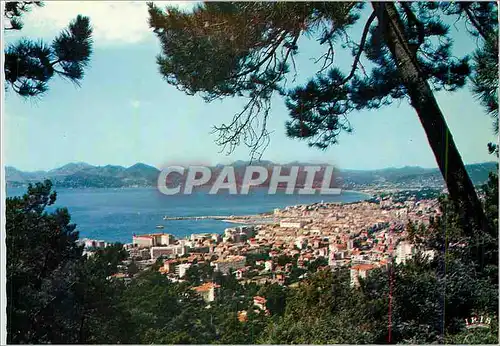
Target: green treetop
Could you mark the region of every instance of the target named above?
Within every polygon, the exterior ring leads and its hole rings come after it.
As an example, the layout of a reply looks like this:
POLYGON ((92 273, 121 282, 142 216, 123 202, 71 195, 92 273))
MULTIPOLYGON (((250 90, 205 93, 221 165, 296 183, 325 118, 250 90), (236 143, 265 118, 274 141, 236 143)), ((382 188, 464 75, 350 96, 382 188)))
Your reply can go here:
MULTIPOLYGON (((36 41, 28 38, 24 38, 5 47, 5 57, 4 70, 7 90, 11 89, 21 96, 26 97, 40 96, 48 90, 48 81, 56 75, 65 78, 78 85, 83 78, 85 69, 89 63, 92 52, 92 30, 89 18, 84 16, 78 15, 49 45, 41 40, 36 41)), ((22 1, 18 2, 6 2, 4 17, 7 23, 3 30, 21 30, 23 26, 22 15, 27 12, 34 6, 42 6, 40 1, 22 1)))

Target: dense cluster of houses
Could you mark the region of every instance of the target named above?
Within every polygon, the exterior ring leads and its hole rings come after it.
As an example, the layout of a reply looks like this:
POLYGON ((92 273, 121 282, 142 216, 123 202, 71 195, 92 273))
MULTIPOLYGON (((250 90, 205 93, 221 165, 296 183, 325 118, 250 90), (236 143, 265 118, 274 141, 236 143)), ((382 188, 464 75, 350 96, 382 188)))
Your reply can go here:
MULTIPOLYGON (((227 228, 223 234, 195 234, 183 239, 177 239, 168 233, 158 233, 133 236, 132 243, 125 246, 130 254, 130 259, 139 263, 152 264, 160 259, 164 263, 158 271, 173 280, 183 280, 189 268, 205 263, 224 275, 235 275, 239 281, 260 283, 272 282, 284 285, 294 266, 298 268, 306 268, 309 263, 322 258, 327 262, 329 268, 342 267, 350 268, 352 286, 358 286, 360 278, 364 278, 375 268, 387 268, 393 260, 397 263, 403 263, 414 255, 417 249, 406 240, 405 224, 409 221, 427 223, 430 217, 439 213, 435 200, 409 200, 402 202, 392 202, 389 197, 378 202, 361 202, 348 204, 320 203, 290 207, 274 210, 276 222, 258 225, 227 228), (279 264, 279 256, 287 256, 294 259, 294 263, 279 264), (255 261, 250 264, 247 259, 250 255, 264 255, 265 259, 255 261)), ((194 288, 207 302, 214 301, 219 286, 212 282, 206 282, 194 288)), ((263 301, 256 298, 255 307, 261 306, 263 301)), ((427 251, 426 255, 432 257, 434 253, 427 251)))

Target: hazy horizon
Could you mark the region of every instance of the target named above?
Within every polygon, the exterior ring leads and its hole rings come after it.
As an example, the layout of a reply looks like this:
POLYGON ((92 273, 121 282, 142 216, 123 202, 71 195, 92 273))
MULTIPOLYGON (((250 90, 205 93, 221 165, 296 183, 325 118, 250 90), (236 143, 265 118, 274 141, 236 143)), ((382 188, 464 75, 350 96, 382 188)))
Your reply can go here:
MULTIPOLYGON (((145 162, 137 162, 131 165, 126 165, 112 164, 112 163, 100 165, 92 164, 88 162, 79 161, 77 162, 69 162, 60 166, 47 169, 24 170, 12 165, 4 164, 4 168, 10 167, 19 171, 31 173, 38 172, 48 172, 56 170, 72 164, 82 164, 94 167, 102 167, 111 166, 129 168, 140 164, 152 167, 161 170, 162 166, 159 167, 145 162)), ((344 168, 336 167, 341 170, 352 171, 371 171, 389 169, 420 168, 425 169, 438 169, 437 165, 434 167, 426 167, 415 165, 406 165, 404 166, 391 166, 369 169, 364 169, 344 168)), ((297 162, 300 164, 308 164, 329 165, 329 162, 292 161, 290 162, 277 162, 262 159, 261 161, 270 162, 276 165, 286 165, 297 162)), ((230 165, 238 161, 249 162, 249 160, 236 160, 231 162, 210 164, 209 167, 213 167, 219 165, 230 165)), ((498 163, 494 160, 488 160, 490 161, 485 161, 469 163, 465 163, 466 166, 479 164, 498 163)), ((198 163, 193 163, 194 165, 198 163)))

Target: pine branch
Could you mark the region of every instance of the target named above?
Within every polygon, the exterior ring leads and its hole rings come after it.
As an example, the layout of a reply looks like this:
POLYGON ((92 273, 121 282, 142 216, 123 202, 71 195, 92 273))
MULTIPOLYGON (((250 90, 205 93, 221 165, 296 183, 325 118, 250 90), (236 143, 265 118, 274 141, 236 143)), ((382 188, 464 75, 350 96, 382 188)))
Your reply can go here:
POLYGON ((348 76, 342 80, 341 84, 344 84, 354 77, 360 58, 365 46, 367 37, 369 30, 370 27, 372 23, 376 17, 376 14, 374 10, 366 22, 362 35, 361 40, 359 47, 359 49, 356 55, 350 72, 348 76))
MULTIPOLYGON (((484 40, 487 40, 489 35, 484 28, 481 23, 480 23, 472 12, 469 6, 465 6, 464 10, 468 18, 481 36, 482 36, 484 40)), ((496 40, 495 39, 495 44, 498 44, 496 40)))
POLYGON ((413 12, 408 2, 401 2, 401 4, 409 20, 413 22, 417 28, 418 34, 418 43, 416 47, 415 52, 416 53, 419 47, 423 44, 425 37, 425 32, 423 24, 419 21, 413 12))
POLYGON ((234 116, 230 124, 218 126, 214 126, 212 133, 220 132, 217 142, 223 152, 229 145, 228 154, 232 153, 240 142, 240 137, 243 136, 243 140, 247 147, 251 148, 251 153, 252 159, 262 146, 266 147, 269 143, 269 133, 266 128, 267 122, 267 118, 270 107, 269 98, 266 94, 273 88, 275 83, 281 79, 286 71, 284 70, 286 63, 295 47, 300 36, 300 32, 294 36, 292 43, 288 46, 279 70, 275 77, 271 80, 257 92, 253 95, 242 111, 234 116), (259 126, 258 120, 258 116, 262 108, 264 108, 263 124, 259 126), (259 134, 254 130, 254 127, 262 128, 259 134), (243 120, 243 116, 247 113, 246 117, 243 120))
POLYGON ((252 68, 229 77, 228 79, 236 79, 240 77, 244 76, 250 73, 257 71, 263 64, 274 56, 274 54, 281 44, 285 39, 288 33, 289 32, 284 32, 280 37, 276 43, 270 50, 265 57, 265 58, 260 61, 257 65, 252 68))

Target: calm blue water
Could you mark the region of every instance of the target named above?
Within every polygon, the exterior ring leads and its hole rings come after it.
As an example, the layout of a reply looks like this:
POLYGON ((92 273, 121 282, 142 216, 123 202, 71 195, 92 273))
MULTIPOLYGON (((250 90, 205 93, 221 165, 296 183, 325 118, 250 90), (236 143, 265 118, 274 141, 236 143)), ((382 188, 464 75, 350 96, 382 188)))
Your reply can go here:
MULTIPOLYGON (((193 233, 220 233, 226 228, 236 225, 214 220, 186 220, 164 221, 162 216, 186 216, 245 215, 265 212, 291 205, 313 203, 322 201, 329 202, 351 202, 366 199, 367 195, 354 192, 344 192, 340 195, 288 195, 281 193, 274 195, 267 195, 267 189, 255 189, 247 195, 232 195, 224 194, 210 195, 201 191, 195 192, 191 195, 179 195, 167 196, 162 194, 155 188, 130 188, 126 189, 56 189, 58 194, 55 207, 67 207, 72 217, 72 222, 76 224, 82 238, 101 239, 107 241, 131 242, 133 234, 156 232, 155 225, 165 225, 163 231, 179 237, 184 237, 193 233)), ((23 195, 27 189, 21 188, 7 188, 7 196, 23 195)))

